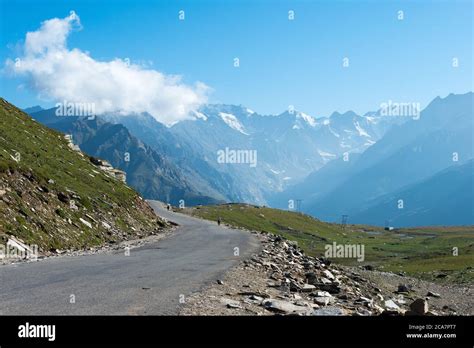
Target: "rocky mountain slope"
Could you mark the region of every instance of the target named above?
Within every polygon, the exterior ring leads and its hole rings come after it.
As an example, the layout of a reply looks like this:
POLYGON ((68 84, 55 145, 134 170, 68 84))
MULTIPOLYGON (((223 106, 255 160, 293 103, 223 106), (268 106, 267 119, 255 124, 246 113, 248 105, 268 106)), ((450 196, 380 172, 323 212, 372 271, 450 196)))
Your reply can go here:
MULTIPOLYGON (((392 127, 383 138, 370 147, 359 156, 349 156, 348 161, 338 160, 310 175, 302 183, 279 194, 271 200, 277 206, 285 206, 288 199, 304 199, 303 210, 326 221, 340 221, 342 215, 355 216, 365 209, 377 198, 397 191, 404 187, 426 179, 444 169, 456 164, 463 164, 474 156, 472 142, 473 117, 472 110, 474 96, 472 92, 460 95, 451 94, 445 98, 436 98, 422 111, 419 119, 411 119, 401 125, 392 127)), ((385 216, 372 215, 370 221, 376 221, 379 226, 385 224, 385 216)), ((416 219, 412 219, 410 224, 419 225, 416 219)), ((411 203, 405 200, 404 202, 407 207, 411 203)))
POLYGON ((224 197, 218 195, 212 190, 207 190, 199 185, 198 181, 185 176, 182 169, 177 166, 175 161, 169 158, 162 148, 153 148, 131 134, 125 126, 119 123, 109 123, 99 116, 94 118, 69 116, 65 117, 56 117, 54 108, 30 114, 33 118, 50 127, 73 136, 73 140, 85 153, 105 159, 115 167, 125 171, 127 175, 127 183, 147 199, 155 199, 177 205, 180 200, 184 200, 186 205, 207 204, 222 201, 224 197))
POLYGON ((392 125, 404 122, 405 118, 373 116, 361 116, 351 112, 343 114, 335 113, 327 118, 315 118, 295 110, 289 110, 279 115, 263 116, 243 106, 217 104, 204 106, 194 113, 194 119, 180 122, 166 127, 148 114, 123 116, 106 115, 107 120, 125 125, 131 133, 161 153, 165 153, 170 160, 181 168, 183 175, 198 183, 204 192, 208 192, 211 197, 233 201, 265 203, 270 194, 279 191, 346 152, 355 153, 361 152, 381 138, 392 125), (219 160, 218 153, 225 150, 254 152, 256 157, 255 163, 227 163, 219 160))
POLYGON ((389 194, 380 197, 367 203, 369 207, 351 218, 353 222, 372 224, 378 224, 382 221, 388 221, 390 225, 401 226, 426 225, 474 225, 474 159, 464 164, 452 166, 420 182, 408 186, 389 194), (402 210, 398 208, 397 201, 402 198, 407 203, 402 210))
POLYGON ((37 244, 40 252, 53 252, 59 249, 82 249, 132 238, 139 238, 159 232, 167 224, 156 216, 151 208, 136 192, 92 163, 90 158, 72 148, 62 133, 49 129, 38 123, 22 111, 4 100, 0 98, 0 233, 1 243, 5 245, 9 238, 14 237, 28 244, 37 244))
MULTIPOLYGON (((216 201, 240 200, 240 190, 232 176, 218 171, 209 164, 207 160, 200 152, 198 143, 193 143, 185 141, 171 132, 169 128, 159 122, 149 114, 144 113, 140 115, 119 116, 113 115, 107 115, 101 116, 110 122, 124 125, 130 132, 134 136, 148 145, 154 150, 167 158, 168 162, 176 166, 179 170, 180 174, 184 179, 195 187, 196 191, 205 193, 209 197, 216 201)), ((207 204, 210 199, 206 199, 200 202, 194 202, 194 204, 207 204)), ((186 205, 192 205, 192 202, 187 201, 186 205)))

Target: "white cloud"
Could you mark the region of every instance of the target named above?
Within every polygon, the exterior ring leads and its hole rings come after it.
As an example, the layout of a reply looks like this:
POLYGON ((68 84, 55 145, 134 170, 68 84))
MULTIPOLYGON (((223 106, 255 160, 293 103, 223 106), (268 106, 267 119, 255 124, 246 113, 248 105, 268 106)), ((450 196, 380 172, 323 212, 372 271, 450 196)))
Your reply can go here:
POLYGON ((73 30, 81 28, 80 18, 72 11, 69 16, 62 19, 56 18, 44 21, 37 31, 27 33, 23 49, 24 53, 19 61, 6 60, 7 70, 19 75, 26 75, 29 79, 29 86, 42 95, 59 102, 65 101, 75 103, 94 103, 97 114, 110 113, 126 114, 148 112, 161 122, 171 124, 181 120, 193 118, 191 112, 207 101, 207 95, 210 89, 204 84, 199 82, 192 86, 183 83, 180 76, 164 74, 158 71, 146 68, 140 65, 132 64, 126 59, 115 59, 111 61, 97 61, 86 52, 76 49, 67 49, 67 37, 73 30))

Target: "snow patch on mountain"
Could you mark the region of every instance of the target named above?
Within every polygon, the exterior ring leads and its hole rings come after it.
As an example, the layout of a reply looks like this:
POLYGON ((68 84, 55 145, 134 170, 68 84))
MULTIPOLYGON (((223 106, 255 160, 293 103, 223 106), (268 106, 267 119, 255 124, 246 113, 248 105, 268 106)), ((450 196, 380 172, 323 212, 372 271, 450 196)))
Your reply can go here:
POLYGON ((317 123, 315 119, 311 116, 302 112, 298 112, 296 116, 296 118, 298 118, 302 119, 308 124, 312 127, 315 127, 317 123))
POLYGON ((249 135, 250 134, 246 133, 243 126, 235 116, 231 114, 222 112, 218 112, 223 121, 231 128, 238 131, 243 134, 245 135, 249 135))
POLYGON ((376 124, 378 123, 378 119, 377 117, 369 116, 365 116, 365 117, 369 123, 376 124))
POLYGON ((329 157, 336 157, 336 155, 328 152, 323 151, 318 149, 318 152, 320 156, 324 158, 329 157))
POLYGON ((360 125, 358 121, 356 121, 355 124, 355 126, 357 130, 358 131, 360 136, 369 137, 371 137, 360 125))
POLYGON ((340 146, 343 148, 351 148, 351 146, 347 144, 343 141, 340 143, 340 146))
POLYGON ((331 133, 332 134, 338 138, 340 137, 340 134, 339 134, 333 130, 329 125, 328 128, 331 133))
POLYGON ((200 112, 196 111, 194 111, 194 114, 197 119, 201 119, 205 121, 207 121, 208 117, 204 114, 200 112))

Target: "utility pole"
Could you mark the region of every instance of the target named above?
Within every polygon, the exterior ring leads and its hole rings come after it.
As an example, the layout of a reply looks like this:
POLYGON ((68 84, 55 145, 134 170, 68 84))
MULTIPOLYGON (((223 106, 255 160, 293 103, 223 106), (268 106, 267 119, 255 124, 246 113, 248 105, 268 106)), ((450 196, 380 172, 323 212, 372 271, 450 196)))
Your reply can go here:
POLYGON ((345 229, 346 225, 347 225, 348 215, 342 215, 341 218, 341 224, 343 229, 345 229))
POLYGON ((301 212, 302 201, 304 200, 301 199, 296 199, 296 210, 297 212, 301 212))

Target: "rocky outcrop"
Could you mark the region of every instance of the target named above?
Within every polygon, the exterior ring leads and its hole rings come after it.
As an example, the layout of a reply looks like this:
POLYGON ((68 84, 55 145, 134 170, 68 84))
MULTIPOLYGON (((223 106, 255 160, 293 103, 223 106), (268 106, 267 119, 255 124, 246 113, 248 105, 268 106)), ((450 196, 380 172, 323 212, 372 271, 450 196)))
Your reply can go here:
MULTIPOLYGON (((99 158, 89 157, 90 161, 109 176, 126 183, 126 172, 115 168, 108 162, 99 158)), ((70 134, 64 134, 64 138, 67 142, 69 148, 77 152, 80 156, 85 157, 81 150, 79 146, 73 142, 73 136, 70 134)))
POLYGON ((89 157, 90 161, 95 165, 101 170, 105 172, 108 175, 112 177, 125 183, 126 183, 126 172, 115 168, 111 165, 108 161, 93 157, 89 157))

